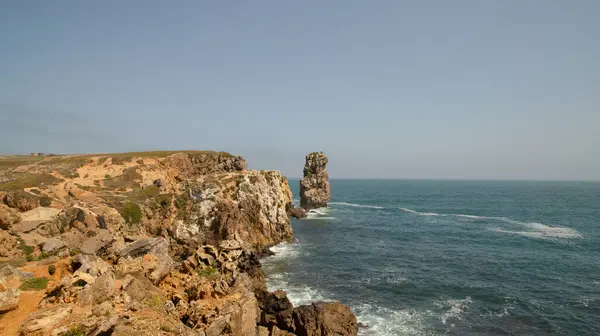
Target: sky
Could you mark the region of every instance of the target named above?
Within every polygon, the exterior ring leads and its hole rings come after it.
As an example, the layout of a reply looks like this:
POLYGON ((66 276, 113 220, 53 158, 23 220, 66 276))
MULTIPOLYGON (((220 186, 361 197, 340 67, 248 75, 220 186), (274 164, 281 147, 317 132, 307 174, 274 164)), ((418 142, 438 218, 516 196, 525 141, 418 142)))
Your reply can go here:
POLYGON ((0 0, 0 153, 11 154, 35 152, 76 153, 184 149, 215 149, 245 156, 253 169, 276 169, 291 177, 301 176, 305 153, 323 150, 329 157, 328 171, 333 178, 570 179, 600 181, 600 1, 594 0, 430 0, 258 1, 134 0, 78 1, 0 0))

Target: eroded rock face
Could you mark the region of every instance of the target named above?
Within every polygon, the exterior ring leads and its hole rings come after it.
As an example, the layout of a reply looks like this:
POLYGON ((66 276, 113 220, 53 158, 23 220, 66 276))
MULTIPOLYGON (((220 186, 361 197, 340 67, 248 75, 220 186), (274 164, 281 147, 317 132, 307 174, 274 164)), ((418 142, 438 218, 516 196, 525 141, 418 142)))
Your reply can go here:
POLYGON ((20 214, 16 210, 11 208, 4 204, 0 204, 0 229, 4 230, 8 230, 15 224, 19 223, 21 219, 20 214))
POLYGON ((328 174, 326 170, 326 166, 328 162, 327 156, 321 152, 314 152, 306 155, 306 161, 303 173, 303 177, 300 181, 300 203, 301 207, 307 210, 323 207, 327 207, 327 204, 330 199, 330 186, 328 180, 328 174))
POLYGON ((296 328, 295 333, 299 336, 332 336, 337 335, 341 336, 352 335, 357 335, 358 331, 358 326, 356 317, 351 311, 349 307, 339 303, 330 303, 318 302, 310 305, 306 305, 295 308, 293 314, 294 323, 296 328))
POLYGON ((217 174, 211 174, 198 178, 195 182, 188 184, 187 189, 193 203, 189 216, 189 220, 185 222, 189 232, 199 232, 196 236, 202 235, 204 241, 218 246, 221 241, 226 240, 238 241, 245 249, 256 250, 294 239, 287 211, 291 206, 292 197, 287 180, 277 171, 244 171, 235 173, 217 174))
POLYGON ((0 292, 0 314, 4 313, 8 311, 16 309, 19 305, 20 289, 8 289, 8 290, 0 292))

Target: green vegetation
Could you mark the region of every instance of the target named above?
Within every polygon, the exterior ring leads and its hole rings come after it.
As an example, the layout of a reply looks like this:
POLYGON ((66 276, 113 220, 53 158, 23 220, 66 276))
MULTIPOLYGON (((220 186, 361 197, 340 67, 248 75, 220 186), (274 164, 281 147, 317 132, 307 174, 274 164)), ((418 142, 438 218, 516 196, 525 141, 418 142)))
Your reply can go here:
POLYGON ((70 252, 69 251, 71 257, 75 256, 81 253, 81 251, 77 248, 73 249, 71 249, 70 252))
POLYGON ((0 263, 0 266, 2 266, 6 264, 10 265, 14 267, 21 267, 25 265, 26 264, 26 260, 22 259, 10 259, 12 260, 7 260, 0 263))
POLYGON ((206 266, 205 265, 202 269, 198 270, 198 275, 202 277, 212 277, 218 274, 219 272, 218 268, 218 264, 215 262, 213 262, 213 264, 206 266))
POLYGON ((4 157, 0 158, 0 170, 6 170, 15 168, 19 166, 28 165, 42 160, 45 157, 37 156, 11 156, 9 157, 4 157))
POLYGON ((19 288, 22 290, 28 291, 37 290, 41 290, 45 289, 48 283, 49 279, 48 279, 44 277, 40 277, 38 278, 31 278, 25 279, 19 288))
POLYGON ((18 248, 22 250, 26 255, 31 255, 34 251, 35 250, 34 247, 26 245, 23 239, 19 238, 18 239, 19 244, 18 248))
POLYGON ((137 172, 137 167, 124 168, 121 175, 109 178, 104 180, 104 185, 112 189, 115 189, 123 187, 131 187, 131 188, 140 186, 140 181, 142 180, 142 176, 137 172))
POLYGON ((105 176, 105 179, 110 179, 111 177, 111 175, 109 174, 105 174, 104 178, 105 176))
POLYGON ((83 327, 79 326, 73 326, 75 327, 71 327, 67 332, 62 335, 64 336, 84 336, 87 334, 84 329, 83 327))
POLYGON ((147 305, 153 308, 158 309, 162 308, 164 305, 163 301, 159 295, 152 295, 152 297, 147 299, 146 302, 147 305))
POLYGON ((48 268, 48 272, 50 275, 54 275, 56 271, 56 266, 54 265, 49 265, 48 268))
POLYGON ((13 176, 15 180, 8 182, 0 184, 0 189, 5 190, 21 190, 25 188, 36 187, 47 185, 51 185, 58 182, 63 181, 57 178, 52 175, 44 173, 43 174, 20 173, 13 176))
POLYGON ((137 204, 129 201, 127 201, 124 205, 120 212, 122 217, 124 218, 127 223, 132 224, 136 224, 140 222, 142 217, 141 207, 137 204))
POLYGON ((50 207, 52 203, 52 198, 51 198, 47 196, 43 196, 41 197, 40 198, 40 205, 43 207, 50 207))

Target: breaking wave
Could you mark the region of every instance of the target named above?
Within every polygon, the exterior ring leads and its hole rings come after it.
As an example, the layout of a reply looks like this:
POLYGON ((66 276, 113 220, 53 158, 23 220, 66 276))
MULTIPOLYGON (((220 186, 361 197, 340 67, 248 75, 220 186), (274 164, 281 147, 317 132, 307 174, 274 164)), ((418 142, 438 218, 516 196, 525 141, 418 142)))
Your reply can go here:
POLYGON ((382 209, 385 208, 381 206, 369 205, 358 204, 345 202, 331 202, 328 204, 337 205, 351 207, 365 208, 378 209, 382 209))
POLYGON ((490 229, 491 231, 514 234, 535 238, 581 238, 584 236, 576 230, 568 227, 550 226, 542 223, 532 222, 524 222, 515 220, 505 217, 485 216, 481 216, 466 214, 445 214, 439 213, 421 212, 406 208, 400 208, 400 210, 413 214, 423 216, 457 217, 469 219, 482 220, 488 220, 501 222, 505 224, 516 225, 524 227, 529 230, 525 231, 521 230, 513 230, 495 227, 490 229))

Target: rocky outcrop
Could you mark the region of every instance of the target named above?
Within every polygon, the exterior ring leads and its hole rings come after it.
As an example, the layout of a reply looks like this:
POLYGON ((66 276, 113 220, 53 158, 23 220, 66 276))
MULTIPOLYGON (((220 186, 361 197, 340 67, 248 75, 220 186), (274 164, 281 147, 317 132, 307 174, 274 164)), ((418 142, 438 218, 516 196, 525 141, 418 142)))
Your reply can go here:
MULTIPOLYGON (((289 216, 304 217, 306 210, 292 207, 292 196, 287 180, 277 171, 249 171, 243 158, 217 152, 195 152, 173 153, 156 152, 108 155, 39 158, 45 163, 20 166, 0 175, 10 177, 10 186, 25 185, 25 189, 0 192, 0 262, 10 260, 15 267, 0 263, 0 314, 0 333, 10 335, 203 335, 208 336, 283 335, 318 335, 345 330, 353 336, 352 321, 338 306, 315 308, 294 307, 283 291, 269 293, 259 258, 270 253, 268 247, 294 239, 289 216), (39 290, 20 293, 18 289, 24 281, 39 290), (5 330, 2 318, 9 315, 15 330, 5 330)), ((314 158, 306 165, 312 179, 323 176, 325 160, 314 158)), ((312 200, 310 204, 319 205, 319 196, 309 188, 304 191, 312 200)), ((0 179, 0 189, 9 184, 0 179)), ((311 188, 319 184, 310 182, 311 188)))
POLYGON ((19 305, 20 290, 12 288, 4 291, 0 291, 0 314, 8 312, 8 311, 16 309, 19 305))
POLYGON ((184 240, 191 238, 218 246, 222 240, 233 240, 250 250, 259 250, 286 241, 291 241, 294 237, 287 212, 292 203, 292 197, 287 180, 277 171, 245 171, 243 172, 205 175, 190 183, 185 187, 192 202, 188 221, 174 232, 175 237, 184 240))
POLYGON ((358 331, 358 326, 356 316, 350 311, 349 307, 339 303, 329 303, 320 302, 309 305, 301 306, 294 309, 293 317, 296 329, 295 333, 299 336, 312 336, 357 335, 358 331))
POLYGON ((289 211, 289 215, 294 218, 301 219, 301 218, 305 218, 307 217, 307 213, 305 209, 300 207, 292 207, 289 211))
POLYGON ((301 207, 307 210, 323 207, 327 207, 327 204, 330 199, 330 187, 328 179, 328 174, 326 170, 326 166, 328 162, 327 156, 321 152, 314 152, 309 154, 305 157, 306 161, 303 173, 303 177, 300 181, 300 203, 301 207))
POLYGON ((14 225, 20 222, 21 218, 20 214, 16 210, 11 208, 4 204, 0 204, 0 229, 5 230, 9 230, 14 225))

